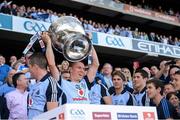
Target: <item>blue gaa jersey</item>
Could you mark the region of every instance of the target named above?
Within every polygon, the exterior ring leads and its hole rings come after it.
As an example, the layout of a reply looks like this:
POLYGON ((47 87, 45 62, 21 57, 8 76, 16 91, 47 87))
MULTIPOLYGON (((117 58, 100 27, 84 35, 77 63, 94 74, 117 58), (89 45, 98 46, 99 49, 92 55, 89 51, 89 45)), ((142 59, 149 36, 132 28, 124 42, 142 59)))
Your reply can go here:
POLYGON ((154 104, 152 100, 151 101, 147 95, 146 91, 146 87, 144 87, 142 91, 134 93, 133 94, 135 98, 137 105, 138 106, 154 106, 154 104))
POLYGON ((90 100, 91 104, 105 104, 104 99, 103 101, 103 97, 107 96, 111 96, 110 95, 107 88, 102 84, 94 84, 91 88, 91 89, 89 93, 90 100))
POLYGON ((136 105, 135 99, 134 99, 133 95, 129 92, 125 90, 124 90, 120 93, 122 94, 115 94, 115 92, 112 96, 112 104, 115 105, 136 105))
POLYGON ((42 113, 47 111, 47 102, 59 102, 60 106, 61 105, 66 103, 66 97, 65 95, 56 81, 56 80, 51 77, 50 74, 46 74, 39 82, 34 85, 33 86, 30 90, 28 98, 28 118, 31 119, 36 116, 42 113))
POLYGON ((89 95, 88 97, 89 93, 90 85, 88 89, 88 83, 89 85, 91 84, 87 82, 89 82, 87 77, 83 77, 85 78, 83 79, 78 83, 76 82, 72 82, 69 80, 59 80, 59 84, 60 84, 67 97, 67 103, 82 104, 90 104, 89 95))

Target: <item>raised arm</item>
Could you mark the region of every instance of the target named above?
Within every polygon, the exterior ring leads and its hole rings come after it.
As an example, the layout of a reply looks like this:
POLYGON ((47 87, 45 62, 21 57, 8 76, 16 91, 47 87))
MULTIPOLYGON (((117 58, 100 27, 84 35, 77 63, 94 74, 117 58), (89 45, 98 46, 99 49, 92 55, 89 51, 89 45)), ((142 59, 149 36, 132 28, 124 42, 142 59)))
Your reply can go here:
POLYGON ((168 61, 162 61, 160 64, 160 70, 155 74, 155 78, 159 78, 158 79, 165 73, 168 74, 168 71, 169 65, 166 65, 166 62, 168 61))
POLYGON ((89 80, 90 83, 93 82, 94 78, 95 78, 96 74, 97 71, 99 66, 99 62, 97 54, 93 46, 92 48, 92 64, 90 66, 89 70, 87 72, 87 76, 89 80))
POLYGON ((48 66, 50 70, 51 74, 52 75, 54 79, 59 80, 60 74, 57 68, 55 63, 55 59, 52 47, 51 39, 48 34, 48 32, 43 32, 41 36, 41 38, 45 44, 46 46, 46 57, 48 62, 48 66))

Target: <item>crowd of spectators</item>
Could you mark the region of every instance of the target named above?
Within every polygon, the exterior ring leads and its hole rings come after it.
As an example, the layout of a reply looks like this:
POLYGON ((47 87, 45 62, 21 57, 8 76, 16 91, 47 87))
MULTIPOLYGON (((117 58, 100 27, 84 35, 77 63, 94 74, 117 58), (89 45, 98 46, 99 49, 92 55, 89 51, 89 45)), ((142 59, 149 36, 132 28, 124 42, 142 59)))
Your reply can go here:
POLYGON ((20 6, 17 6, 17 5, 10 2, 8 2, 5 0, 0 6, 0 12, 3 13, 17 16, 24 17, 41 21, 43 21, 51 23, 54 21, 56 21, 59 17, 67 15, 73 16, 78 18, 82 23, 85 30, 90 31, 101 32, 109 34, 132 38, 144 40, 157 42, 165 44, 175 45, 176 46, 180 46, 180 38, 166 35, 161 35, 154 32, 148 33, 141 31, 137 28, 131 29, 133 28, 129 27, 122 26, 118 24, 114 25, 101 23, 95 21, 89 20, 86 19, 82 17, 78 17, 77 15, 73 15, 72 13, 68 14, 64 13, 58 13, 49 9, 47 9, 47 10, 34 7, 25 7, 24 5, 20 6))
POLYGON ((179 118, 180 112, 180 63, 180 58, 172 61, 163 60, 158 67, 153 65, 150 67, 146 67, 133 66, 133 71, 130 71, 131 68, 125 67, 114 66, 110 63, 104 63, 101 68, 97 71, 99 64, 95 64, 95 68, 88 64, 84 61, 72 63, 65 60, 59 65, 56 65, 53 59, 51 43, 46 44, 46 53, 44 54, 28 52, 25 57, 18 59, 14 55, 10 57, 9 64, 6 64, 7 61, 4 56, 0 55, 0 79, 2 84, 0 86, 0 115, 1 119, 7 119, 8 117, 12 119, 18 118, 24 119, 31 118, 64 103, 73 103, 80 104, 84 103, 89 104, 100 104, 121 105, 144 106, 157 106, 158 119, 173 118, 179 118), (48 106, 45 110, 43 100, 39 99, 47 99, 48 106), (54 96, 57 92, 58 89, 58 93, 56 97, 54 96), (165 110, 169 114, 164 114, 165 110), (48 63, 48 69, 46 65, 44 65, 48 63), (55 85, 51 89, 51 85, 55 85), (58 88, 59 84, 62 88, 58 88), (51 49, 51 52, 48 47, 48 45, 51 49), (50 90, 56 90, 54 92, 50 90), (28 110, 28 117, 27 113, 28 110))
MULTIPOLYGON (((175 16, 180 20, 180 17, 179 10, 176 9, 178 8, 175 9, 167 5, 165 6, 161 5, 163 4, 158 4, 153 1, 147 0, 135 0, 137 1, 129 0, 112 0, 115 1, 117 3, 123 3, 135 6, 139 8, 144 8, 142 9, 150 10, 162 13, 166 15, 175 16)), ((160 2, 160 1, 161 0, 155 2, 161 3, 160 2)), ((162 1, 165 2, 167 1, 162 1)))

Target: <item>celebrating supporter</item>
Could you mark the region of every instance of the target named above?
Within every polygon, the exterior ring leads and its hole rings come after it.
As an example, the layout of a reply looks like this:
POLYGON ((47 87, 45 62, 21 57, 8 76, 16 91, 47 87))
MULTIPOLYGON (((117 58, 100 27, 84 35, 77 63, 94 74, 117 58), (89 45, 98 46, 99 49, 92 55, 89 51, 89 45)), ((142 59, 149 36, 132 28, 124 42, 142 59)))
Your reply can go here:
POLYGON ((10 69, 10 66, 9 66, 5 64, 5 60, 4 56, 0 55, 0 86, 4 84, 6 78, 10 69))
MULTIPOLYGON (((62 105, 62 104, 66 103, 66 97, 64 93, 61 89, 57 83, 57 82, 47 71, 47 67, 48 63, 45 56, 42 54, 38 53, 34 53, 34 54, 30 56, 29 61, 29 68, 31 75, 35 80, 36 78, 37 83, 30 89, 28 99, 28 118, 31 119, 36 116, 42 113, 52 109, 56 107, 58 107, 58 105, 62 105)), ((44 36, 42 36, 42 39, 44 39, 44 36)))
POLYGON ((136 105, 136 102, 134 96, 124 88, 124 83, 126 80, 126 78, 124 74, 118 71, 115 71, 112 73, 113 85, 115 89, 115 91, 112 95, 112 103, 115 105, 136 105))
POLYGON ((11 68, 16 61, 17 61, 17 57, 13 55, 14 56, 11 56, 9 61, 11 68))
MULTIPOLYGON (((83 62, 83 61, 78 62, 70 63, 70 78, 67 82, 67 80, 61 80, 61 79, 58 81, 61 86, 67 97, 67 103, 89 104, 90 103, 89 96, 89 91, 92 83, 95 77, 99 64, 98 58, 96 52, 94 48, 92 48, 92 63, 89 68, 85 77, 85 66, 83 62)), ((43 41, 45 42, 46 46, 46 55, 48 60, 49 68, 51 72, 55 79, 59 80, 59 72, 55 64, 53 50, 52 52, 51 40, 47 33, 45 32, 43 32, 43 41)))
POLYGON ((12 68, 18 72, 20 71, 18 69, 21 67, 19 66, 24 66, 24 63, 22 59, 17 60, 13 65, 12 68))
POLYGON ((170 64, 166 64, 169 62, 164 60, 162 61, 161 62, 159 68, 161 69, 156 73, 155 78, 157 78, 161 80, 165 83, 169 83, 171 81, 170 78, 169 74, 170 64))
POLYGON ((1 86, 0 87, 0 96, 4 96, 5 94, 14 90, 15 89, 13 85, 12 77, 16 72, 16 70, 12 69, 11 69, 8 74, 7 78, 6 79, 6 83, 1 86))
POLYGON ((164 95, 165 97, 168 93, 172 92, 175 92, 175 89, 172 83, 168 83, 164 85, 164 89, 163 93, 164 91, 164 95))
POLYGON ((180 70, 180 67, 175 65, 173 65, 170 67, 169 74, 170 77, 172 83, 174 79, 174 75, 176 71, 180 70))
POLYGON ((122 72, 123 72, 125 76, 127 81, 125 82, 125 86, 126 85, 131 88, 133 88, 132 82, 132 78, 130 70, 127 68, 122 68, 122 72))
POLYGON ((148 74, 148 78, 152 77, 151 76, 151 73, 149 68, 147 67, 143 67, 142 70, 145 70, 148 74))
POLYGON ((159 70, 157 67, 158 66, 153 66, 155 65, 151 66, 150 70, 151 74, 151 77, 154 77, 157 73, 159 70))
POLYGON ((166 100, 163 96, 163 82, 158 79, 154 79, 147 81, 146 85, 147 89, 147 94, 150 99, 152 99, 155 104, 157 109, 158 119, 172 119, 177 118, 177 113, 174 107, 170 104, 168 100, 166 100))
MULTIPOLYGON (((31 74, 30 74, 28 65, 29 59, 29 57, 34 53, 29 51, 28 51, 26 55, 24 57, 24 61, 21 59, 22 61, 23 63, 18 66, 17 72, 21 72, 25 73, 26 78, 30 79, 31 78, 31 74)), ((21 62, 21 61, 17 60, 20 62, 21 62)))

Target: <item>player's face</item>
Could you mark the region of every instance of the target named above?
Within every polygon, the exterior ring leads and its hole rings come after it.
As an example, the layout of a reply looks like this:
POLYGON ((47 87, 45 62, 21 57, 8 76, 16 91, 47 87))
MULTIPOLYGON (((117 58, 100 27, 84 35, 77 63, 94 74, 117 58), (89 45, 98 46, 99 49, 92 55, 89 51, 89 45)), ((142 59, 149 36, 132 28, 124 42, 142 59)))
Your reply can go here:
POLYGON ((146 81, 141 74, 142 73, 135 73, 133 77, 133 85, 134 89, 139 88, 140 88, 144 85, 146 81))
POLYGON ((114 75, 113 78, 113 84, 116 90, 117 89, 122 89, 123 85, 123 81, 120 76, 116 75, 114 75))
POLYGON ((76 64, 75 62, 71 68, 70 73, 71 71, 71 79, 76 80, 74 81, 79 81, 84 77, 85 73, 85 67, 83 63, 81 62, 77 62, 76 64))
POLYGON ((30 72, 32 77, 36 79, 37 79, 37 67, 36 69, 35 65, 28 64, 30 65, 28 65, 29 67, 29 72, 30 72))
POLYGON ((147 88, 146 92, 147 90, 147 94, 150 99, 154 99, 156 95, 158 92, 154 85, 151 83, 146 85, 147 88))

